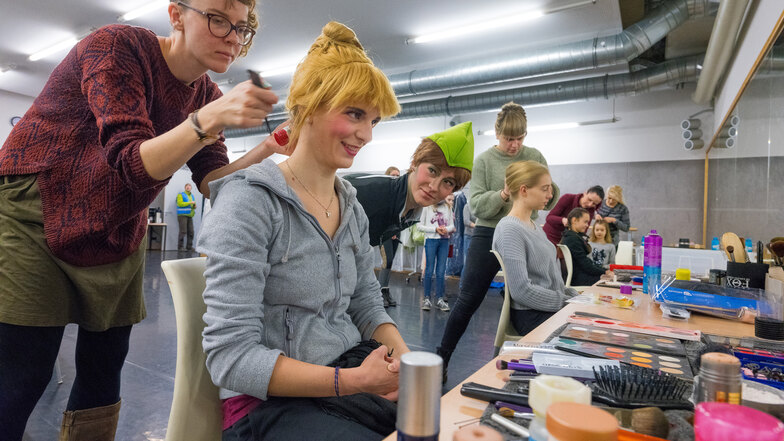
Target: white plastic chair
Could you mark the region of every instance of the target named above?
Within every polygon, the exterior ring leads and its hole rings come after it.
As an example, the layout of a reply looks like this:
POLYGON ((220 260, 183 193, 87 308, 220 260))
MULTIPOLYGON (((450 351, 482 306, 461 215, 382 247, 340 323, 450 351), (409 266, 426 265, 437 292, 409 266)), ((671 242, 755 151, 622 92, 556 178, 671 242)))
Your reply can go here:
POLYGON ((622 265, 633 265, 633 249, 634 245, 632 241, 620 241, 617 250, 615 260, 615 264, 622 265))
POLYGON ((177 332, 177 353, 174 392, 165 441, 216 441, 221 439, 222 425, 222 413, 218 387, 213 384, 206 367, 206 357, 202 348, 202 332, 205 326, 202 317, 206 310, 202 295, 206 285, 204 274, 206 263, 206 257, 164 261, 161 266, 169 284, 174 304, 177 332))
MULTIPOLYGON (((510 296, 508 283, 504 283, 504 298, 494 343, 494 356, 497 356, 504 341, 518 341, 522 336, 518 335, 511 322, 510 317, 511 300, 510 296)), ((506 274, 505 266, 501 256, 496 250, 490 250, 495 256, 499 262, 501 267, 501 273, 506 274)))
POLYGON ((557 247, 561 250, 564 257, 564 261, 567 268, 567 277, 565 283, 565 287, 570 287, 573 273, 573 265, 571 256, 571 252, 567 246, 563 244, 557 244, 557 247))

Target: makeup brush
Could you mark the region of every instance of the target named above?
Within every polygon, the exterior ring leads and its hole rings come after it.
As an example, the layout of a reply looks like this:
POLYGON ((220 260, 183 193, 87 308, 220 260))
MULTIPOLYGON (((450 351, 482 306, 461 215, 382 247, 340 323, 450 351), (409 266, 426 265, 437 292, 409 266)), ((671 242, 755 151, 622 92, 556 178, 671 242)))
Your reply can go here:
POLYGON ((517 418, 530 419, 534 418, 534 413, 526 412, 518 412, 511 409, 507 407, 501 407, 498 411, 499 414, 507 418, 517 418))
POLYGON ((770 244, 769 243, 769 247, 776 261, 777 265, 782 266, 782 259, 784 259, 784 241, 777 241, 770 244))
POLYGON ((730 260, 730 261, 734 263, 736 260, 735 261, 734 250, 734 246, 730 245, 729 244, 726 248, 727 253, 729 254, 730 260))
POLYGON ((611 407, 607 408, 601 407, 615 416, 621 427, 633 430, 635 432, 655 437, 666 438, 669 433, 669 423, 663 411, 657 407, 648 407, 631 410, 611 407))

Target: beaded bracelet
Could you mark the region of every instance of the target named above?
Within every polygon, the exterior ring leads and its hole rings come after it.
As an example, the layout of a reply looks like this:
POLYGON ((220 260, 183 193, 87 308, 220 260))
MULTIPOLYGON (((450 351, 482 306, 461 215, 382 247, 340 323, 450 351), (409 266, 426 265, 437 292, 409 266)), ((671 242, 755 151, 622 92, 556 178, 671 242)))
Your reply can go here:
POLYGON ((334 383, 334 388, 336 396, 336 397, 340 397, 339 388, 339 366, 335 366, 334 383))

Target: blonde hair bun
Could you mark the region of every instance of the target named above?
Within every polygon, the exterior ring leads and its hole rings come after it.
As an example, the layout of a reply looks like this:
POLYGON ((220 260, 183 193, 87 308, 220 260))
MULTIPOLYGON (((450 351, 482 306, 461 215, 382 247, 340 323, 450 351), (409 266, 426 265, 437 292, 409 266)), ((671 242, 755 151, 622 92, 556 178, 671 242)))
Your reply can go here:
POLYGON ((328 39, 336 42, 353 45, 359 49, 364 50, 355 33, 352 29, 339 22, 331 21, 324 26, 322 30, 322 35, 328 39))
POLYGON ((331 110, 344 105, 367 105, 378 110, 382 118, 387 118, 398 113, 400 108, 391 85, 382 71, 375 66, 364 50, 353 30, 339 22, 331 21, 325 25, 305 56, 298 65, 292 79, 286 104, 290 117, 290 126, 289 145, 295 147, 304 122, 320 108, 331 110))

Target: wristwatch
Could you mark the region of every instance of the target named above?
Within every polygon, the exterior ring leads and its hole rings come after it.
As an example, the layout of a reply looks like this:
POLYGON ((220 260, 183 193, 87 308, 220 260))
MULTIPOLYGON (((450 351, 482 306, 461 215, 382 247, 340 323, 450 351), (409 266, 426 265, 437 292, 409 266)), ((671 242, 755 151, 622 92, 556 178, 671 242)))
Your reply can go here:
POLYGON ((188 119, 192 127, 196 133, 199 141, 200 142, 205 145, 209 145, 215 143, 219 139, 219 135, 216 135, 208 133, 202 129, 198 121, 198 110, 196 110, 190 114, 188 119))

